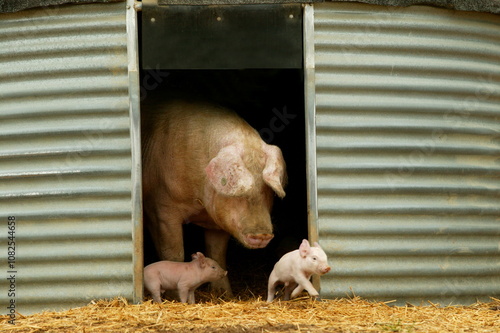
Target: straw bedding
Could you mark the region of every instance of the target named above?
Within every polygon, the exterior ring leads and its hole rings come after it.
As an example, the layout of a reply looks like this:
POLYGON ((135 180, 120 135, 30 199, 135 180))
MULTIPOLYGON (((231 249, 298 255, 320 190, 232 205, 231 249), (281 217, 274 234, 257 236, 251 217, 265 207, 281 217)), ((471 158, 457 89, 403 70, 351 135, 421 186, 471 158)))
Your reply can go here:
POLYGON ((5 332, 192 332, 196 333, 200 332, 498 332, 500 328, 500 300, 493 297, 491 303, 479 303, 469 306, 457 306, 439 307, 435 305, 394 307, 384 303, 367 301, 357 297, 333 300, 313 301, 306 297, 287 302, 277 301, 270 303, 265 302, 260 298, 226 301, 209 295, 197 294, 197 304, 190 305, 172 301, 166 301, 162 304, 155 304, 149 301, 138 304, 130 304, 124 299, 120 298, 94 301, 83 307, 60 312, 46 312, 28 316, 17 315, 16 325, 7 324, 7 316, 0 316, 0 331, 5 332))

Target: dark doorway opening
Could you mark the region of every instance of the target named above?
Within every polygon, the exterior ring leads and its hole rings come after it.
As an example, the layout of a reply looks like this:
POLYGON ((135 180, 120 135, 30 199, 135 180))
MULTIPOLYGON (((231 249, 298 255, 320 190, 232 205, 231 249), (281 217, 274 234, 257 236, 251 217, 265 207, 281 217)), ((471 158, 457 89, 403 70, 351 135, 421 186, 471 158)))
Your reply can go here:
MULTIPOLYGON (((302 239, 307 237, 307 216, 305 130, 304 97, 303 73, 301 69, 248 69, 243 70, 144 70, 141 74, 141 98, 143 102, 178 96, 189 96, 206 99, 234 110, 261 134, 265 142, 281 147, 287 166, 288 184, 285 190, 287 194, 283 200, 275 198, 272 216, 275 237, 265 249, 255 250, 246 249, 235 240, 230 241, 227 259, 229 275, 234 294, 238 296, 265 296, 268 276, 275 263, 284 253, 298 248, 302 239)), ((197 251, 204 252, 203 229, 194 225, 186 225, 184 231, 186 260, 190 260, 190 255, 197 251)), ((145 265, 158 260, 146 228, 144 245, 145 265)))

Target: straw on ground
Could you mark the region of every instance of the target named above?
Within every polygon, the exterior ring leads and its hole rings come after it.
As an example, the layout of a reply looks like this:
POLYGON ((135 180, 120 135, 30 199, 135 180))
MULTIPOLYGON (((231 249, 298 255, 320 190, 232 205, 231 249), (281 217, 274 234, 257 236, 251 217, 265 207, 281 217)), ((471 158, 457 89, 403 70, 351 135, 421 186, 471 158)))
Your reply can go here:
POLYGON ((94 301, 84 307, 58 312, 45 312, 28 316, 17 315, 16 325, 9 324, 7 316, 0 316, 0 331, 5 332, 194 332, 430 332, 497 332, 500 328, 500 300, 493 298, 490 303, 478 303, 468 306, 453 306, 441 307, 436 305, 395 307, 381 302, 369 302, 358 297, 333 300, 313 301, 308 298, 300 298, 292 301, 267 303, 258 298, 252 300, 226 301, 212 297, 201 297, 202 302, 191 305, 166 300, 163 304, 155 304, 149 301, 139 304, 130 304, 123 298, 94 301))

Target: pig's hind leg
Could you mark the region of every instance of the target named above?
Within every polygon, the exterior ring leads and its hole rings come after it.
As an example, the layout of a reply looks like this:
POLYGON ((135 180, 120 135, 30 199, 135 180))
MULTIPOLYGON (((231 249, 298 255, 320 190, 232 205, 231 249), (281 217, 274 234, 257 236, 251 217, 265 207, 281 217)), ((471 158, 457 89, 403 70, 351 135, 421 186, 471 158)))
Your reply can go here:
POLYGON ((279 283, 279 281, 270 277, 268 284, 268 293, 267 302, 272 302, 275 296, 276 290, 276 288, 279 283))
POLYGON ((162 301, 161 294, 162 294, 160 285, 156 286, 153 286, 147 287, 147 289, 151 295, 153 299, 154 302, 158 303, 162 303, 162 301))
MULTIPOLYGON (((301 286, 294 282, 290 282, 286 284, 285 283, 284 294, 283 300, 287 301, 294 298, 292 291, 294 291, 300 288, 301 288, 301 286)), ((302 291, 301 289, 299 292, 299 294, 301 290, 302 291)))
POLYGON ((195 304, 195 289, 191 289, 193 290, 189 290, 188 297, 188 303, 191 304, 195 304))
POLYGON ((144 284, 145 294, 148 295, 148 293, 152 297, 154 302, 158 303, 162 303, 161 296, 161 283, 159 277, 154 273, 156 272, 150 273, 152 272, 148 271, 144 274, 144 284))
MULTIPOLYGON (((178 291, 179 298, 182 303, 187 303, 190 298, 190 290, 187 288, 180 288, 178 291)), ((194 300, 194 291, 193 293, 193 300, 194 300)), ((189 304, 193 304, 195 302, 193 301, 194 302, 189 304)))

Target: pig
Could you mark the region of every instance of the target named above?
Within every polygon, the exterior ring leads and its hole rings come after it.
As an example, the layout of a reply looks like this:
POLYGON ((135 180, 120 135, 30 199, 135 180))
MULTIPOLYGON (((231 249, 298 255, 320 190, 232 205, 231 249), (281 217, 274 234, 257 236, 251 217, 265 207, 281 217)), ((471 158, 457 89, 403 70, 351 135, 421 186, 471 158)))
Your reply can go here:
POLYGON ((268 283, 268 296, 267 301, 272 302, 275 296, 276 288, 278 284, 282 283, 285 285, 284 300, 296 298, 305 288, 311 297, 316 298, 320 296, 310 281, 310 277, 314 274, 322 275, 328 273, 331 269, 328 263, 326 255, 317 242, 311 247, 308 240, 304 239, 298 249, 287 253, 276 263, 270 275, 268 283))
MULTIPOLYGON (((286 167, 280 148, 264 142, 257 131, 234 112, 222 107, 200 101, 173 100, 163 104, 144 105, 143 112, 143 198, 144 211, 148 219, 146 223, 152 236, 155 247, 161 260, 184 261, 183 224, 194 223, 205 229, 205 252, 225 269, 228 240, 231 235, 247 248, 254 249, 265 248, 274 236, 270 215, 275 194, 282 199, 285 195, 286 167)), ((233 296, 227 277, 212 284, 213 289, 224 291, 228 297, 233 296)))
POLYGON ((167 290, 177 290, 181 302, 191 304, 195 304, 195 290, 204 283, 219 280, 223 278, 227 275, 227 271, 223 270, 216 261, 206 257, 200 252, 192 255, 192 262, 183 262, 161 261, 150 264, 144 268, 144 284, 146 291, 152 295, 154 302, 161 303, 161 295, 167 290))

